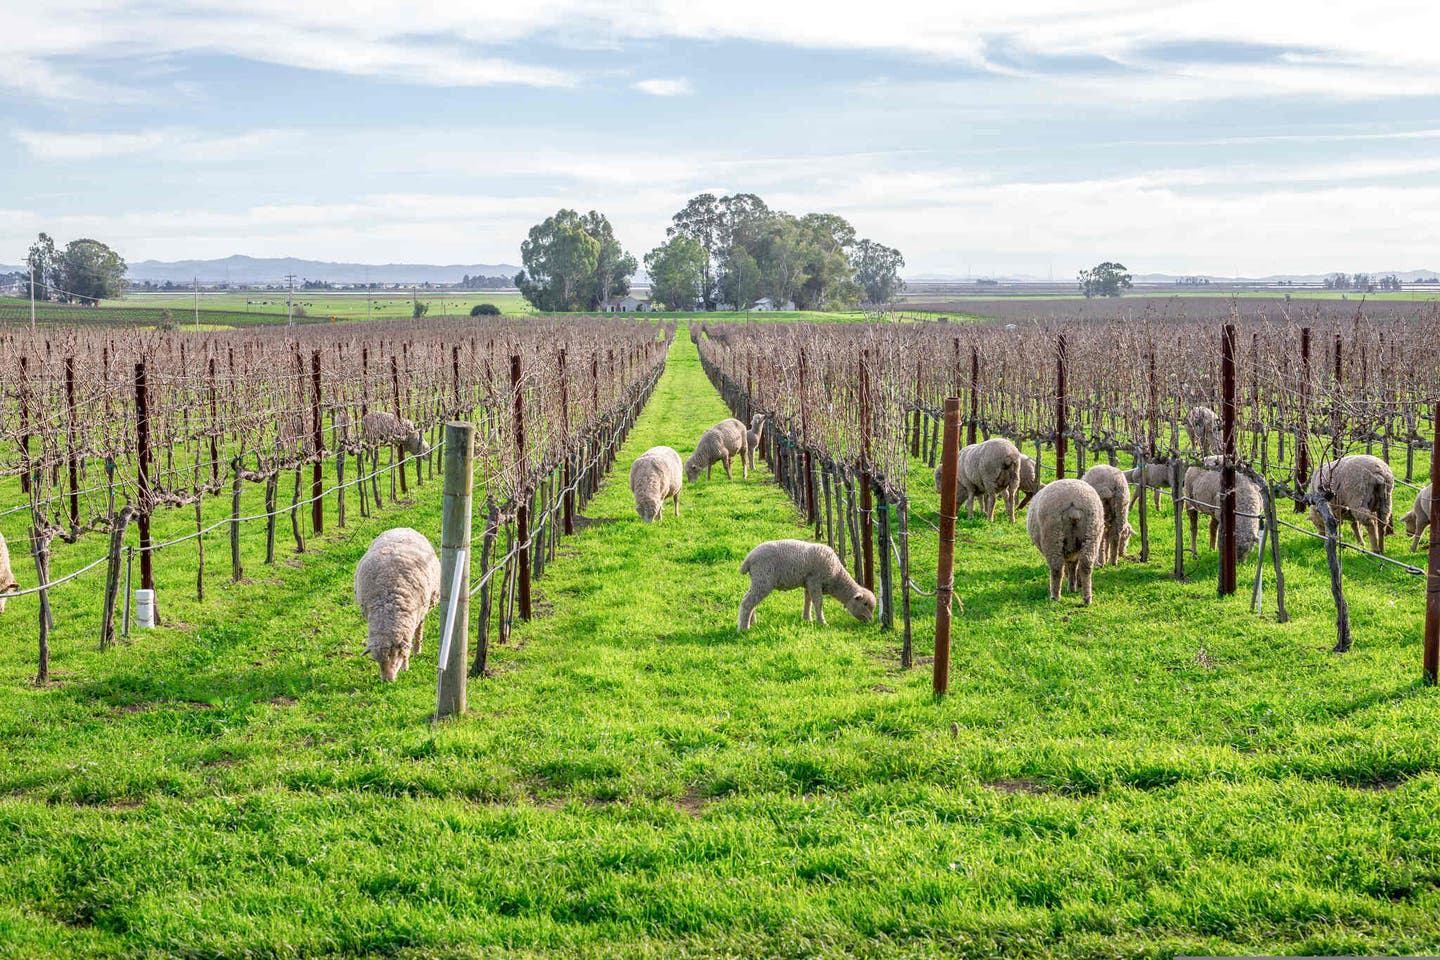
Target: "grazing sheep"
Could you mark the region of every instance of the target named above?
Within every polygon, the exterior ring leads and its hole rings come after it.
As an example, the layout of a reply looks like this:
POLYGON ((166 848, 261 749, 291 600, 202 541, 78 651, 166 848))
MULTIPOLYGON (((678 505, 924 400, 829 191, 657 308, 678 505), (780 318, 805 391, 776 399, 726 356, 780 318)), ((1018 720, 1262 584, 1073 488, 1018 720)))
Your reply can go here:
MULTIPOLYGON (((1212 456, 1201 465, 1188 468, 1183 483, 1184 506, 1189 522, 1192 556, 1197 556, 1198 516, 1203 513, 1209 517, 1209 545, 1212 549, 1216 546, 1221 503, 1221 482, 1222 478, 1220 458, 1212 456)), ((1237 471, 1235 480, 1236 538, 1237 561, 1243 561, 1259 540, 1259 515, 1263 513, 1263 495, 1257 484, 1244 473, 1237 471)))
POLYGON ((409 456, 419 456, 428 452, 429 446, 413 422, 385 412, 369 412, 362 419, 362 439, 368 444, 386 444, 398 446, 409 456))
POLYGON ((1038 464, 1035 459, 1027 455, 1022 454, 1019 472, 1018 490, 1027 495, 1018 506, 1021 507, 1025 506, 1041 487, 1038 477, 1038 464))
POLYGON ((357 565, 355 576, 355 598, 368 622, 367 653, 377 661, 384 681, 394 681, 398 672, 408 668, 411 655, 420 653, 426 616, 440 601, 441 565, 430 542, 421 534, 410 528, 393 528, 378 535, 357 565))
MULTIPOLYGON (((703 469, 708 480, 714 463, 722 461, 727 479, 732 479, 730 463, 733 457, 744 453, 746 441, 746 428, 738 419, 729 418, 704 432, 699 440, 693 453, 684 464, 686 481, 694 483, 703 469)), ((748 471, 742 455, 742 477, 748 478, 748 471)))
POLYGON ((647 523, 663 519, 663 504, 668 499, 673 500, 676 518, 680 516, 680 495, 682 487, 682 464, 679 454, 668 446, 657 446, 646 451, 633 462, 630 471, 630 487, 634 496, 636 510, 641 519, 647 523))
POLYGON ((1117 565, 1124 554, 1129 539, 1124 532, 1127 527, 1130 504, 1129 484, 1121 470, 1108 464, 1097 464, 1086 471, 1082 479, 1094 487, 1101 500, 1104 510, 1103 514, 1104 528, 1099 560, 1101 566, 1108 564, 1117 565))
POLYGON ((1050 567, 1050 600, 1060 600, 1062 570, 1072 593, 1078 588, 1086 605, 1092 601, 1092 571, 1098 556, 1104 531, 1104 507, 1096 490, 1082 479, 1058 479, 1042 487, 1032 500, 1027 515, 1027 533, 1050 567))
MULTIPOLYGON (((1338 521, 1349 520, 1357 542, 1361 542, 1360 525, 1364 525, 1371 552, 1383 553, 1385 534, 1393 533, 1392 508, 1394 477, 1389 465, 1375 456, 1360 454, 1344 456, 1335 461, 1322 464, 1311 477, 1309 492, 1314 495, 1323 490, 1332 492, 1331 508, 1338 521)), ((1313 504, 1308 514, 1319 533, 1324 534, 1324 522, 1317 508, 1313 504)))
MULTIPOLYGON (((1014 522, 1023 463, 1027 459, 1010 440, 995 436, 980 443, 964 446, 958 452, 957 475, 957 508, 960 500, 966 501, 967 515, 973 516, 976 497, 980 499, 980 509, 992 521, 998 495, 1003 495, 1009 519, 1014 522)), ((944 464, 936 467, 934 475, 937 492, 940 486, 944 464)))
POLYGON ((1204 457, 1220 453, 1221 441, 1221 431, 1220 418, 1211 408, 1203 406, 1196 406, 1189 411, 1184 421, 1186 430, 1190 438, 1192 446, 1199 448, 1204 457))
POLYGON ((873 593, 856 582, 849 574, 833 549, 829 545, 798 540, 780 540, 761 543, 749 553, 740 566, 740 573, 749 573, 751 584, 739 607, 738 628, 741 632, 756 623, 755 607, 774 590, 805 589, 802 619, 810 620, 812 611, 820 624, 826 624, 822 608, 823 596, 827 594, 837 599, 858 621, 869 622, 875 613, 876 599, 873 593))
POLYGON ((755 455, 763 437, 763 433, 766 419, 763 414, 757 414, 752 417, 751 425, 746 434, 745 443, 745 458, 748 469, 752 471, 755 469, 755 455))
MULTIPOLYGON (((1145 464, 1143 468, 1145 485, 1151 489, 1156 510, 1161 509, 1161 496, 1162 490, 1169 490, 1171 482, 1171 470, 1169 462, 1154 462, 1145 464)), ((1142 467, 1137 466, 1125 472, 1125 477, 1131 485, 1140 485, 1142 467)))
MULTIPOLYGON (((1422 533, 1430 526, 1432 514, 1432 489, 1428 486, 1419 492, 1411 510, 1402 517, 1406 534, 1413 538, 1411 552, 1415 552, 1419 549, 1422 533)), ((0 540, 0 583, 4 580, 3 557, 3 540, 0 540)), ((0 601, 0 609, 3 609, 3 601, 0 601)))
POLYGON ((3 535, 0 535, 0 612, 4 611, 6 605, 5 594, 19 589, 19 585, 14 576, 11 566, 7 543, 3 535))

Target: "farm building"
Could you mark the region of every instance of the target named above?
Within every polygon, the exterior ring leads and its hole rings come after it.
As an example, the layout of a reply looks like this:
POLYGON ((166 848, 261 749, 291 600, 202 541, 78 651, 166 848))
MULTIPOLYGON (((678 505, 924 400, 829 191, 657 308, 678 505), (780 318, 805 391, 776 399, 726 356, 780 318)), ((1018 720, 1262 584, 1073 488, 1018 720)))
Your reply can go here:
POLYGON ((638 298, 632 295, 616 298, 611 298, 603 307, 603 312, 651 312, 654 308, 651 300, 638 298))
POLYGON ((787 300, 777 306, 772 298, 764 297, 754 302, 749 309, 753 311, 763 312, 770 311, 793 311, 796 309, 793 301, 787 300))

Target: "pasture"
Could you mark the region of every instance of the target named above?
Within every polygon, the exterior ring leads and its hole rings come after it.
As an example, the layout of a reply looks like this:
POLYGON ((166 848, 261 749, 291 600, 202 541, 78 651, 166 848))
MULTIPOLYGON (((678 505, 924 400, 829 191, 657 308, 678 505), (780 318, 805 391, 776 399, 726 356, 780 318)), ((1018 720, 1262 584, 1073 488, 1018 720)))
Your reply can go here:
MULTIPOLYGON (((434 726, 434 616, 419 667, 386 686, 363 651, 364 622, 350 598, 353 565, 377 531, 408 524, 439 540, 439 478, 368 518, 357 518, 264 565, 262 540, 245 533, 243 583, 215 570, 197 602, 194 565, 162 554, 155 570, 166 624, 98 651, 99 590, 84 583, 56 589, 50 683, 34 687, 34 597, 15 600, 0 617, 7 638, 0 675, 0 956, 399 956, 1169 956, 1181 953, 1429 953, 1440 943, 1440 839, 1436 691, 1419 683, 1420 583, 1397 569, 1347 558, 1344 575, 1357 644, 1337 657, 1322 543, 1295 535, 1282 539, 1292 621, 1249 613, 1246 594, 1216 598, 1216 553, 1203 549, 1182 583, 1170 577, 1171 509, 1150 513, 1152 561, 1097 570, 1094 605, 1046 601, 1046 572, 1022 525, 960 517, 951 695, 936 703, 928 674, 938 514, 928 463, 901 459, 910 505, 917 668, 900 670, 898 633, 858 623, 828 601, 829 627, 801 623, 798 592, 771 595, 751 632, 735 632, 742 557, 760 540, 807 536, 807 526, 763 463, 750 480, 701 479, 682 494, 683 515, 647 527, 636 519, 625 477, 632 458, 657 443, 687 452, 701 431, 728 415, 682 328, 660 381, 604 484, 535 586, 537 615, 491 651, 489 676, 470 680, 470 714, 434 726)), ((20 520, 0 518, 23 583, 33 583, 20 520)), ((185 510, 156 512, 157 540, 194 530, 185 510)), ((71 570, 79 549, 56 542, 55 574, 71 570)), ((0 480, 5 503, 24 502, 13 475, 0 480)), ((229 504, 206 501, 207 517, 224 518, 229 504)))

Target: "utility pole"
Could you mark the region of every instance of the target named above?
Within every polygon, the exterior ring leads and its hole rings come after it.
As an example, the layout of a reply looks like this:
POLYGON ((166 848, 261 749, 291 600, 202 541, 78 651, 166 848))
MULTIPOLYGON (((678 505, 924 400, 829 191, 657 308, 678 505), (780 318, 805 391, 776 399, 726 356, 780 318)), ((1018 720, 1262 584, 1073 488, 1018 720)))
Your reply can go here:
POLYGON ((285 279, 288 281, 289 291, 287 298, 287 324, 293 327, 293 299, 295 275, 293 273, 285 275, 285 279))

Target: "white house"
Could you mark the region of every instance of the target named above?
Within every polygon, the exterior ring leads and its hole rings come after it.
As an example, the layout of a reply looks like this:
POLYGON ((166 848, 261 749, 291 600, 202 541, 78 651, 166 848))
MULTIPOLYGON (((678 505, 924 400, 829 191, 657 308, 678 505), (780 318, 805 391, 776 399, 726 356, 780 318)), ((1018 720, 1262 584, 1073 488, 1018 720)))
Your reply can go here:
POLYGON ((793 301, 788 300, 776 306, 773 300, 767 296, 756 301, 751 305, 750 310, 759 312, 778 311, 790 312, 796 309, 793 301))
POLYGON ((651 312, 654 308, 651 300, 638 298, 632 295, 627 295, 619 298, 613 298, 603 306, 603 312, 651 312))

